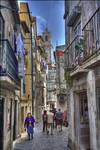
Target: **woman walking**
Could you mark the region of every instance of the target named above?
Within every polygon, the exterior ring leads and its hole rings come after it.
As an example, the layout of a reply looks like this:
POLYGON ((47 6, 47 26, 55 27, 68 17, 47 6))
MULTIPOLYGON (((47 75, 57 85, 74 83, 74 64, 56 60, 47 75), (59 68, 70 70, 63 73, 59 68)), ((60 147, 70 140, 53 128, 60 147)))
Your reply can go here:
POLYGON ((34 127, 35 120, 33 116, 32 117, 31 113, 28 113, 26 118, 25 121, 24 125, 26 129, 27 127, 27 131, 29 139, 29 140, 32 139, 33 139, 34 127))

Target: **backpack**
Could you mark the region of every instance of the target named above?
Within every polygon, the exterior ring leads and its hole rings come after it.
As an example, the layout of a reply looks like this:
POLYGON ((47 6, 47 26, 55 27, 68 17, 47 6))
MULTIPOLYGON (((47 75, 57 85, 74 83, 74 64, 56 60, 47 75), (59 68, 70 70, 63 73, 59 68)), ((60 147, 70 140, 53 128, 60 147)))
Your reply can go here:
POLYGON ((57 112, 56 115, 56 119, 61 120, 59 119, 63 119, 63 113, 61 112, 57 112))

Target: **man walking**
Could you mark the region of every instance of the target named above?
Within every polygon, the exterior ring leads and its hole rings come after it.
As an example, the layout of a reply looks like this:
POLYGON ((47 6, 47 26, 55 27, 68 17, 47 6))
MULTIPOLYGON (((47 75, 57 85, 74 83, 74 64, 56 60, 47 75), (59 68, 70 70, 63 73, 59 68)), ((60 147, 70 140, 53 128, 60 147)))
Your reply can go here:
POLYGON ((61 131, 62 131, 63 118, 63 112, 62 114, 61 109, 59 109, 57 113, 56 111, 56 116, 57 126, 60 132, 61 131))
POLYGON ((47 125, 47 134, 49 134, 50 133, 50 129, 51 131, 51 135, 53 135, 53 125, 54 113, 53 115, 52 111, 51 111, 47 113, 48 118, 47 125))
POLYGON ((47 118, 48 120, 47 111, 45 109, 44 112, 42 116, 43 124, 43 132, 47 131, 47 118))

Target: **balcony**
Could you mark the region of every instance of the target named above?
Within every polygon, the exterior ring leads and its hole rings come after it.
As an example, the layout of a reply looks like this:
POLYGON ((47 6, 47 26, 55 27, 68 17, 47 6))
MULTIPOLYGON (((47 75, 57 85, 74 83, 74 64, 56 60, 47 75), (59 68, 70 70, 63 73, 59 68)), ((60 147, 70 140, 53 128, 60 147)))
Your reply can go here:
POLYGON ((56 95, 57 94, 49 93, 47 96, 47 102, 55 102, 57 100, 56 95))
POLYGON ((83 65, 83 63, 90 62, 86 64, 85 67, 89 67, 87 66, 92 65, 94 64, 92 63, 97 64, 99 60, 100 61, 99 57, 97 59, 97 55, 98 57, 100 52, 100 7, 99 7, 89 20, 86 24, 83 29, 84 35, 85 36, 81 35, 76 36, 68 46, 65 51, 65 68, 67 71, 71 71, 75 70, 76 67, 79 66, 83 65), (93 61, 89 62, 90 59, 95 61, 93 61))
POLYGON ((47 90, 49 92, 56 92, 56 88, 52 87, 53 88, 48 87, 47 90))
POLYGON ((85 43, 84 38, 82 35, 79 35, 75 37, 71 43, 70 43, 65 51, 65 58, 66 56, 65 62, 66 66, 65 64, 65 69, 68 71, 70 71, 74 69, 77 65, 81 65, 83 58, 84 51, 85 47, 85 43))
POLYGON ((8 40, 6 39, 0 41, 1 46, 0 55, 1 56, 0 59, 0 67, 1 65, 0 70, 0 76, 5 77, 3 76, 9 77, 15 81, 15 82, 19 83, 20 81, 19 77, 18 76, 18 62, 13 49, 12 48, 8 40))
POLYGON ((84 54, 84 60, 88 59, 91 56, 97 53, 100 49, 100 7, 99 7, 92 16, 83 28, 84 36, 84 37, 86 41, 86 48, 84 54))

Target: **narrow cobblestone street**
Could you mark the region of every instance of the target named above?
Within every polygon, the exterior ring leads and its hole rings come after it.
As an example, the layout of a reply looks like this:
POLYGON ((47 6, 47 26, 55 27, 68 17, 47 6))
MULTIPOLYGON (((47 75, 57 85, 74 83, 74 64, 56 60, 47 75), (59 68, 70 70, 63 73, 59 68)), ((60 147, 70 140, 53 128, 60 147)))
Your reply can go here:
POLYGON ((61 132, 57 131, 55 128, 54 133, 53 135, 47 135, 46 133, 42 133, 42 126, 37 126, 35 129, 34 137, 33 140, 27 140, 27 136, 26 134, 19 140, 18 140, 14 146, 14 149, 12 150, 67 150, 67 141, 68 129, 64 127, 63 126, 63 131, 61 132))

